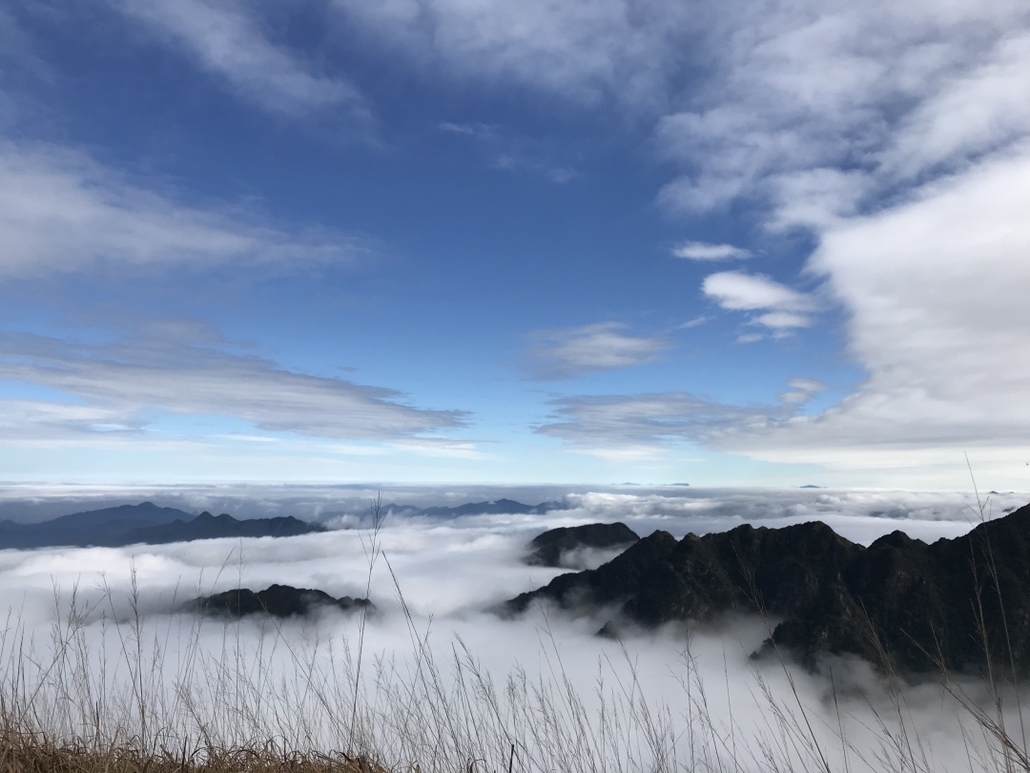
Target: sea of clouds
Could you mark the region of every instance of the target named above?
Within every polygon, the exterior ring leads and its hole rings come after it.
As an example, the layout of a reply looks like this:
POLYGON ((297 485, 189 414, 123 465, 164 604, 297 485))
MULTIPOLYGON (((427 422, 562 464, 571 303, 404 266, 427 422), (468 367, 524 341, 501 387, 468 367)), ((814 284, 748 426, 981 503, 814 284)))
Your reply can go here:
MULTIPOLYGON (((289 538, 227 539, 121 548, 0 550, 0 585, 7 622, 0 646, 0 688, 29 701, 59 732, 77 732, 104 705, 117 732, 148 735, 154 744, 184 734, 197 742, 236 744, 271 735, 287 746, 343 749, 376 744, 390 763, 441 769, 483 758, 484 769, 503 769, 515 743, 518 769, 691 769, 770 769, 769 757, 793 761, 803 769, 822 767, 880 770, 921 764, 932 770, 968 770, 992 744, 937 679, 904 685, 899 693, 867 663, 829 658, 812 674, 777 658, 751 659, 773 621, 737 619, 630 634, 618 642, 595 636, 606 616, 574 616, 540 607, 515 620, 502 619, 492 611, 501 601, 545 584, 563 570, 525 565, 525 544, 544 529, 620 519, 643 536, 661 528, 678 537, 724 530, 743 523, 777 527, 817 518, 862 545, 897 529, 924 540, 961 535, 985 517, 998 517, 1030 501, 1026 493, 923 493, 896 491, 504 488, 436 489, 390 487, 381 502, 423 506, 509 498, 528 503, 561 502, 563 507, 541 515, 500 514, 446 518, 404 515, 383 506, 380 526, 372 516, 379 491, 363 487, 240 487, 152 490, 8 490, 0 514, 30 520, 144 498, 197 513, 203 509, 243 516, 290 514, 324 523, 331 531, 289 538), (335 596, 370 596, 378 611, 368 618, 327 611, 308 620, 223 622, 182 610, 191 598, 240 586, 260 590, 273 583, 321 589, 335 596), (148 728, 139 728, 141 704, 151 705, 148 728)), ((983 680, 964 678, 954 685, 985 701, 983 680)), ((594 565, 609 556, 580 557, 594 565)))

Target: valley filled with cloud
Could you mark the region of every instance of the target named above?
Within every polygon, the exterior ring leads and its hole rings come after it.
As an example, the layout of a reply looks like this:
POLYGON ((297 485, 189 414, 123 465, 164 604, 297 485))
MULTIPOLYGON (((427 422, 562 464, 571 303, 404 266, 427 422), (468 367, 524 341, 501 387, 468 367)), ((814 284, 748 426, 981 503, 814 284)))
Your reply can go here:
MULTIPOLYGON (((365 491, 267 489, 150 491, 163 504, 236 507, 237 514, 289 510, 330 527, 330 531, 286 538, 216 539, 121 548, 51 548, 0 551, 0 572, 9 609, 0 647, 4 655, 0 686, 51 734, 103 732, 113 738, 141 736, 155 745, 188 738, 200 746, 247 746, 271 737, 288 749, 373 749, 389 767, 417 759, 422 769, 443 769, 488 754, 487 765, 502 765, 514 743, 521 769, 720 769, 765 770, 777 762, 814 770, 822 756, 850 769, 903 769, 913 761, 934 770, 966 770, 998 753, 966 709, 932 676, 894 682, 874 665, 854 657, 825 657, 810 671, 784 653, 751 659, 777 622, 754 615, 720 617, 705 623, 685 621, 654 630, 628 629, 616 640, 596 635, 610 612, 538 606, 515 618, 498 613, 502 602, 567 570, 525 564, 527 542, 545 529, 619 520, 643 536, 659 528, 677 537, 723 531, 745 522, 773 528, 819 519, 850 540, 866 545, 895 528, 927 541, 968 533, 982 515, 974 495, 828 491, 567 491, 542 514, 411 515, 416 502, 467 501, 470 496, 548 493, 531 490, 447 491, 421 488, 394 492, 406 500, 377 510, 365 491), (372 600, 376 610, 366 616, 327 609, 284 620, 260 615, 231 621, 190 610, 190 599, 239 587, 262 588, 283 583, 372 600), (903 732, 918 749, 894 746, 903 732)), ((1024 503, 1018 494, 990 494, 984 512, 998 518, 1024 503)), ((976 701, 989 698, 976 676, 955 674, 949 685, 976 701)), ((27 507, 31 500, 6 498, 5 511, 27 507)), ((583 561, 596 566, 613 555, 602 552, 583 561)))

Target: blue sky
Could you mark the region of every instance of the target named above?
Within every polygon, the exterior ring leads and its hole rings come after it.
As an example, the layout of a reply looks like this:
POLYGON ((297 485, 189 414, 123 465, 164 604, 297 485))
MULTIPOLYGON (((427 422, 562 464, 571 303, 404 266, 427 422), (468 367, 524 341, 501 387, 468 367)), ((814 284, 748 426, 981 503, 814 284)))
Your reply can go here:
POLYGON ((0 16, 0 480, 38 482, 358 481, 602 483, 965 487, 966 454, 983 483, 1027 489, 1030 472, 1030 305, 1030 7, 1008 0, 774 4, 600 0, 578 3, 435 0, 268 2, 177 0, 52 3, 13 0, 0 16))

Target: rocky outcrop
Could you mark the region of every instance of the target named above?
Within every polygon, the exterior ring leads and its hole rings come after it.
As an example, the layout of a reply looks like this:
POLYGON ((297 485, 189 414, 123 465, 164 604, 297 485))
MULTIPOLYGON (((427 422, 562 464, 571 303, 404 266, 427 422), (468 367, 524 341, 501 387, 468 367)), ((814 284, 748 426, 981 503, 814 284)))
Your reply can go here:
POLYGON ((654 532, 599 569, 560 576, 546 586, 508 601, 508 612, 523 612, 533 601, 546 599, 568 609, 614 607, 619 611, 604 632, 611 634, 623 620, 650 627, 676 620, 708 620, 731 612, 757 612, 777 622, 767 645, 795 652, 809 664, 821 653, 856 654, 877 664, 909 671, 960 670, 984 667, 990 659, 995 668, 1030 676, 1030 508, 1026 506, 1005 517, 983 523, 962 537, 927 544, 896 531, 865 547, 847 541, 822 523, 813 522, 777 529, 744 525, 727 532, 677 540, 665 532, 654 532))
POLYGON ((279 618, 285 618, 308 615, 319 608, 337 608, 347 612, 361 610, 374 611, 375 607, 368 599, 347 597, 335 598, 321 590, 299 588, 274 584, 267 589, 257 592, 244 588, 235 589, 194 600, 186 606, 190 610, 234 619, 255 614, 265 614, 279 618))
POLYGON ((534 538, 528 545, 528 551, 524 559, 527 564, 554 567, 567 566, 566 559, 570 553, 585 549, 624 549, 640 540, 640 536, 622 522, 614 523, 598 523, 572 527, 560 527, 546 531, 534 538))

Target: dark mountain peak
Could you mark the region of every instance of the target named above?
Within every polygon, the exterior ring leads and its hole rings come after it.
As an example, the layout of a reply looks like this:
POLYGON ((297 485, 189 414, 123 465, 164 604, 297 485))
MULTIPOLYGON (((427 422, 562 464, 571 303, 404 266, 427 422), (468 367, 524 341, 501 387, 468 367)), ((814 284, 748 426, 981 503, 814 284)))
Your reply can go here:
POLYGON ((528 553, 524 559, 527 564, 556 567, 563 566, 571 554, 584 549, 614 549, 628 547, 640 539, 636 533, 622 522, 605 524, 599 523, 570 527, 558 527, 544 532, 533 539, 528 546, 528 553))
POLYGON ((869 545, 869 550, 916 550, 920 548, 925 549, 929 547, 925 542, 911 537, 907 534, 899 530, 896 530, 877 539, 869 545))
POLYGON ((366 598, 353 598, 347 595, 337 599, 319 589, 296 588, 288 585, 273 584, 264 590, 256 592, 246 588, 239 588, 208 596, 195 599, 186 605, 186 611, 195 611, 235 619, 248 615, 265 614, 279 618, 287 618, 307 615, 319 608, 335 608, 348 612, 363 609, 375 611, 374 605, 366 598))

